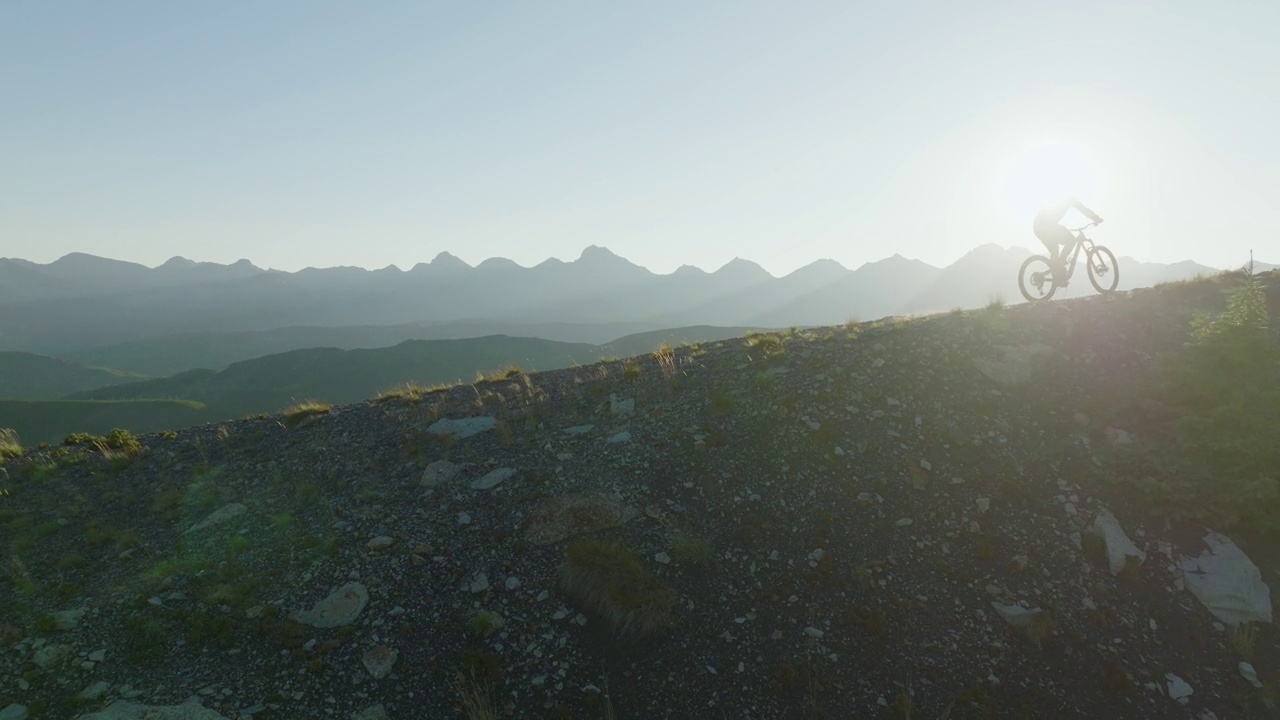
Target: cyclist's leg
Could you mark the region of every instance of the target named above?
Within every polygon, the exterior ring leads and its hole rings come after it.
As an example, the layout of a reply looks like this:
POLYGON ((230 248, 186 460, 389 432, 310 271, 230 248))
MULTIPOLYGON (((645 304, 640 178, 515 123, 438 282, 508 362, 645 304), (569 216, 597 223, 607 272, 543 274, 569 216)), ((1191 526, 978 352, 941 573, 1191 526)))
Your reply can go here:
POLYGON ((1055 275, 1055 279, 1059 285, 1065 285, 1066 275, 1066 268, 1064 255, 1075 241, 1074 235, 1066 228, 1060 225, 1039 225, 1034 228, 1035 234, 1048 249, 1055 275))

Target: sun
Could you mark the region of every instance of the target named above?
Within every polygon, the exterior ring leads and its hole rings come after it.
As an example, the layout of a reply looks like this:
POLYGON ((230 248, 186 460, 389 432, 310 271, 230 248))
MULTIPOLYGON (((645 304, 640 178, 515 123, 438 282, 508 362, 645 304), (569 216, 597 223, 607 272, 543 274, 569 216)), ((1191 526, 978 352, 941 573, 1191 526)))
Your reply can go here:
POLYGON ((1037 139, 1015 147, 998 176, 997 194, 1004 211, 1021 221, 1030 223, 1038 209, 1072 196, 1087 204, 1096 199, 1101 187, 1103 176, 1098 163, 1088 147, 1081 144, 1049 139, 1037 139))

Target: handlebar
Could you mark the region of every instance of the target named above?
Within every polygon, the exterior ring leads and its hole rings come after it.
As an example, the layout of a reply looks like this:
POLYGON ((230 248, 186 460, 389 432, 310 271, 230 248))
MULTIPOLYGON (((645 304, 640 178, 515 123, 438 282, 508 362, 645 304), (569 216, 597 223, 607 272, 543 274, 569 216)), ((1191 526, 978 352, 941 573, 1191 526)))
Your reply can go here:
POLYGON ((1085 230, 1100 224, 1099 222, 1092 222, 1090 223, 1078 228, 1068 229, 1073 233, 1079 233, 1085 230))

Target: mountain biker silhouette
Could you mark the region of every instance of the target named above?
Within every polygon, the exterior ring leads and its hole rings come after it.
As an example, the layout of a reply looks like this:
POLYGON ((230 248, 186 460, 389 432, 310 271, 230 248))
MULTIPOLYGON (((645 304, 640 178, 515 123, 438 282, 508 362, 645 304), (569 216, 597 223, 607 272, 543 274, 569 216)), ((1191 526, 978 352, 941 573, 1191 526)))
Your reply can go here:
POLYGON ((1061 201, 1043 208, 1037 212, 1033 225, 1033 231, 1037 238, 1046 246, 1053 261, 1054 275, 1059 278, 1065 277, 1065 267, 1062 256, 1075 240, 1075 236, 1060 222, 1067 212, 1073 208, 1098 225, 1103 219, 1072 196, 1061 201))

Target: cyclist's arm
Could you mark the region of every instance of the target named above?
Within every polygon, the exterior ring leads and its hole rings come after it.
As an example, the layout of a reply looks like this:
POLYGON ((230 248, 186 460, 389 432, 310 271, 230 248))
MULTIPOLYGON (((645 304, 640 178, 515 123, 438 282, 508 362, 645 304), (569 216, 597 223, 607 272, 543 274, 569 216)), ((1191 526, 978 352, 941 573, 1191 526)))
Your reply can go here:
POLYGON ((1094 222, 1094 223, 1098 223, 1102 222, 1102 218, 1085 206, 1076 198, 1072 197, 1070 200, 1071 206, 1094 222))

